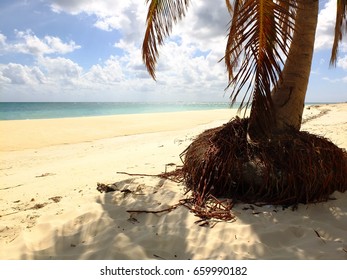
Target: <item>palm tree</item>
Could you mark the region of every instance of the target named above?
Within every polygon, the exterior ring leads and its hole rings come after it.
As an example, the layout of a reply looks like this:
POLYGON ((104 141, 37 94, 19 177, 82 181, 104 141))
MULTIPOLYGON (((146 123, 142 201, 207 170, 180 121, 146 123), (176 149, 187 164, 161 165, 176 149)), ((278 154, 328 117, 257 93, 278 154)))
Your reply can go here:
MULTIPOLYGON (((231 91, 231 103, 241 96, 241 108, 251 108, 249 120, 241 125, 245 127, 247 144, 244 148, 249 151, 252 146, 252 154, 247 154, 241 165, 237 179, 221 179, 220 165, 217 161, 229 161, 219 154, 218 158, 211 158, 210 172, 203 181, 202 178, 206 172, 206 158, 211 156, 199 151, 198 145, 212 145, 202 141, 203 136, 196 140, 186 155, 186 165, 194 165, 193 169, 186 170, 186 181, 192 185, 200 184, 200 195, 208 184, 213 189, 221 185, 229 187, 218 187, 235 194, 235 190, 230 190, 230 184, 237 184, 241 181, 243 197, 252 192, 252 200, 262 192, 262 199, 267 196, 263 192, 269 193, 268 189, 259 191, 260 185, 274 185, 278 192, 279 185, 284 188, 292 183, 296 189, 289 195, 298 197, 298 182, 290 178, 297 177, 294 170, 284 180, 282 167, 266 164, 269 159, 268 151, 255 151, 254 147, 268 147, 269 142, 276 143, 279 150, 283 149, 283 138, 292 138, 287 134, 295 135, 303 144, 302 134, 298 134, 300 129, 306 92, 310 73, 319 8, 319 0, 244 0, 226 0, 226 5, 231 17, 224 59, 229 79, 228 87, 231 91), (261 179, 245 180, 250 174, 261 179), (191 178, 194 172, 198 173, 196 179, 191 178), (245 192, 245 183, 249 191, 245 192), (210 177, 219 178, 213 181, 210 177), (189 157, 193 151, 197 153, 189 157), (189 158, 195 158, 190 163, 189 158)), ((147 26, 143 43, 143 60, 150 75, 155 79, 155 66, 159 55, 158 48, 170 34, 173 24, 184 17, 189 6, 190 0, 146 0, 150 2, 147 17, 147 26)), ((347 22, 347 0, 337 0, 335 35, 331 58, 332 66, 336 63, 338 50, 347 22)), ((341 191, 346 190, 347 180, 342 174, 347 171, 346 153, 335 147, 326 148, 323 143, 325 153, 335 154, 334 167, 343 173, 334 176, 339 178, 340 182, 329 180, 341 191), (339 159, 335 160, 338 153, 339 159)), ((334 190, 328 189, 324 197, 319 194, 308 198, 307 191, 302 193, 303 197, 287 200, 288 203, 317 200, 322 200, 334 190)), ((235 154, 230 146, 227 151, 219 147, 227 157, 235 159, 235 154)), ((319 178, 325 182, 330 175, 332 166, 326 166, 326 172, 330 174, 319 178)), ((223 129, 218 129, 204 134, 220 134, 223 129)), ((310 155, 306 155, 304 161, 306 166, 312 159, 310 155)), ((311 184, 318 179, 311 179, 304 183, 311 184)), ((322 187, 326 188, 326 181, 322 187)), ((313 170, 305 170, 309 173, 313 170)), ((224 173, 227 172, 223 166, 224 173)))

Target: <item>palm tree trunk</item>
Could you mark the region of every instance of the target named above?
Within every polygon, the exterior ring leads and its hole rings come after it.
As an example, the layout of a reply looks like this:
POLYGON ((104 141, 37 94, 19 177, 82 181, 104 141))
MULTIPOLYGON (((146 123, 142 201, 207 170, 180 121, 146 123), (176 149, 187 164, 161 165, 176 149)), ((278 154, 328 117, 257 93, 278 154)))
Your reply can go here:
POLYGON ((296 23, 297 29, 293 37, 289 52, 282 74, 283 79, 279 84, 272 92, 272 99, 274 107, 275 127, 275 131, 282 131, 291 127, 300 130, 306 92, 308 84, 311 68, 314 45, 316 28, 318 19, 319 4, 319 0, 301 0, 298 4, 298 9, 296 17, 296 23))

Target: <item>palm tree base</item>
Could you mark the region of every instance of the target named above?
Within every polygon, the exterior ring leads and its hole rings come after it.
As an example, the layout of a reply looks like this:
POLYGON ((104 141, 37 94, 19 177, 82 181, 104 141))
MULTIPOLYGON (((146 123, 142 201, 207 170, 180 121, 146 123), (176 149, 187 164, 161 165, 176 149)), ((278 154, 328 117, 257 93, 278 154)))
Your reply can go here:
POLYGON ((254 144, 247 141, 247 133, 248 119, 235 118, 222 126, 208 130, 199 135, 182 154, 184 162, 181 172, 187 187, 192 190, 196 201, 204 202, 211 195, 216 197, 231 198, 234 202, 239 201, 250 203, 261 203, 277 205, 295 205, 299 203, 306 203, 326 201, 334 191, 343 192, 347 190, 347 152, 333 144, 328 139, 305 132, 294 130, 290 130, 271 139, 254 144))

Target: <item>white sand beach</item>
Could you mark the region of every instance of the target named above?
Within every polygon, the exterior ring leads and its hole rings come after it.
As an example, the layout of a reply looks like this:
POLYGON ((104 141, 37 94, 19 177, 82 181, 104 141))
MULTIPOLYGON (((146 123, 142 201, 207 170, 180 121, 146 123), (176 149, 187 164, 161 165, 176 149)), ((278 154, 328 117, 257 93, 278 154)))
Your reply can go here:
MULTIPOLYGON (((158 174, 181 165, 180 153, 188 146, 194 137, 206 129, 218 126, 226 122, 236 114, 236 110, 222 110, 95 117, 67 119, 9 121, 0 121, 0 259, 207 259, 347 259, 347 193, 333 193, 334 200, 319 204, 299 205, 298 210, 271 206, 258 207, 247 204, 238 204, 232 209, 236 219, 231 222, 217 222, 214 227, 200 226, 195 223, 199 218, 182 205, 171 212, 155 213, 128 213, 127 210, 159 210, 168 208, 186 196, 184 185, 153 176, 142 176, 141 174, 158 174), (99 193, 96 189, 98 182, 117 185, 117 192, 99 193), (121 172, 140 175, 130 176, 121 172)), ((306 107, 302 129, 329 138, 340 147, 347 148, 347 103, 341 104, 317 105, 306 107)))

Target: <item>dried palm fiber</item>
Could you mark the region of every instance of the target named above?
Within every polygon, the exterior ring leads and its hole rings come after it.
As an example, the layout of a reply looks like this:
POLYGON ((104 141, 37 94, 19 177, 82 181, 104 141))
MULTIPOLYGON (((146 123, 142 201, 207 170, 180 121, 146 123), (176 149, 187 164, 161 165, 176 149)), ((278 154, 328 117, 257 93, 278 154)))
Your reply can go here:
POLYGON ((184 159, 184 164, 182 169, 184 180, 188 188, 192 190, 196 203, 202 205, 210 194, 217 197, 231 198, 235 201, 240 201, 248 203, 262 203, 286 205, 294 205, 300 203, 320 202, 328 200, 330 195, 335 191, 343 192, 347 190, 347 152, 343 149, 339 148, 327 139, 305 132, 291 130, 277 137, 273 140, 267 140, 253 145, 247 141, 247 129, 248 119, 235 118, 223 126, 208 130, 199 135, 183 153, 184 159))

